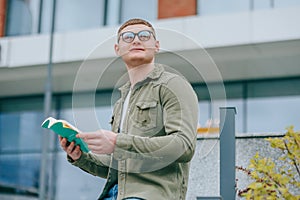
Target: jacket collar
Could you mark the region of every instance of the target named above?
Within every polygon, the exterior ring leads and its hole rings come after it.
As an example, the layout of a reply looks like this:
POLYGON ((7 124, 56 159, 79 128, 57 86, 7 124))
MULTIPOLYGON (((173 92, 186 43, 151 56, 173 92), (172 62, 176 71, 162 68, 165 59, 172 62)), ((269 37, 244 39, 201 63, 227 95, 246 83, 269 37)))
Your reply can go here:
MULTIPOLYGON (((143 80, 136 83, 133 89, 134 90, 151 81, 151 80, 155 80, 155 79, 159 78, 164 71, 164 67, 160 64, 155 64, 155 66, 154 68, 143 80)), ((119 89, 121 92, 122 96, 127 94, 131 86, 130 81, 127 81, 124 85, 119 88, 119 89)))

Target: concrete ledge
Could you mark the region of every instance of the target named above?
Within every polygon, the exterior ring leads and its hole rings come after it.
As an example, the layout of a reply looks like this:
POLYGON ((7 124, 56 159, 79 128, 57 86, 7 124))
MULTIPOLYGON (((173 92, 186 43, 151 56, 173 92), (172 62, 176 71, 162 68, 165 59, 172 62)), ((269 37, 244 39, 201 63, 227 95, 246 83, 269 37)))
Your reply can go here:
MULTIPOLYGON (((187 199, 195 199, 198 197, 220 196, 220 151, 219 134, 211 134, 209 135, 198 135, 195 154, 191 163, 191 167, 187 199)), ((280 166, 283 164, 277 158, 282 154, 279 150, 272 148, 265 139, 269 137, 282 137, 284 133, 236 133, 236 166, 248 167, 250 159, 258 152, 261 156, 273 158, 276 163, 280 166)), ((240 189, 244 189, 251 181, 247 175, 236 170, 237 187, 240 189)), ((238 196, 236 199, 240 199, 238 196)))
MULTIPOLYGON (((266 132, 261 132, 263 133, 236 133, 235 139, 252 138, 260 138, 277 137, 282 137, 286 134, 278 132, 276 132, 270 133, 266 132)), ((197 136, 197 140, 214 139, 219 139, 220 137, 219 133, 211 133, 207 134, 198 134, 197 136)))

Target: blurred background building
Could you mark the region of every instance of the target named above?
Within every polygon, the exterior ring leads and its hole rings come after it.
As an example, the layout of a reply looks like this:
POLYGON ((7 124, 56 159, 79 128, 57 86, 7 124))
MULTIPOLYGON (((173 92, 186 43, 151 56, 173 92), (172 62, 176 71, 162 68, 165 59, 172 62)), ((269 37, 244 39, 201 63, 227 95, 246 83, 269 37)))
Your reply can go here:
POLYGON ((48 199, 95 199, 101 190, 104 180, 86 174, 67 163, 65 154, 58 145, 55 134, 50 134, 45 145, 42 139, 43 131, 40 126, 45 118, 45 98, 48 64, 52 61, 51 116, 66 119, 86 131, 94 130, 100 127, 108 130, 114 98, 113 93, 126 69, 115 55, 113 46, 116 41, 116 33, 118 26, 129 18, 138 17, 148 19, 157 30, 162 49, 156 61, 172 66, 190 80, 199 98, 200 115, 199 126, 204 127, 218 121, 218 106, 225 105, 237 107, 236 129, 239 134, 248 133, 281 133, 286 127, 293 124, 299 130, 300 115, 300 1, 294 0, 136 0, 56 0, 54 22, 53 48, 51 51, 51 30, 53 6, 54 0, 0 0, 0 180, 0 199, 36 199, 39 195, 41 164, 41 159, 47 157, 45 192, 48 199), (89 117, 91 113, 97 116, 99 123, 94 123, 89 117), (190 66, 194 63, 201 68, 200 72, 190 66), (47 145, 47 153, 42 155, 42 148, 47 145), (78 117, 75 123, 74 116, 78 117))

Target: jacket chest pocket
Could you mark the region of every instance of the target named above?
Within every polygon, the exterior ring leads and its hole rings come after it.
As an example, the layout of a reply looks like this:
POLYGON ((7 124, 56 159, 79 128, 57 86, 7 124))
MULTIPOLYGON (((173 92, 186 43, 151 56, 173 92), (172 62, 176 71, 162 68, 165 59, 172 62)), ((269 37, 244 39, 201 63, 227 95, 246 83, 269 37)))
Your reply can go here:
POLYGON ((158 106, 158 102, 156 101, 152 101, 148 102, 137 102, 133 110, 133 117, 134 123, 133 125, 137 128, 143 131, 151 130, 157 126, 157 122, 158 106))

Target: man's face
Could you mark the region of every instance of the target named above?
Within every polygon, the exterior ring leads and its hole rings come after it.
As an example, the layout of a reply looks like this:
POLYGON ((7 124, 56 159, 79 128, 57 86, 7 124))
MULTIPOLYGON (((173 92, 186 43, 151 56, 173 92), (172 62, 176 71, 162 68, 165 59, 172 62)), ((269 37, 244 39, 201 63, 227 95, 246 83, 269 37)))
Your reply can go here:
POLYGON ((159 43, 155 38, 152 33, 153 33, 152 29, 149 27, 141 24, 137 24, 135 25, 131 25, 126 27, 122 30, 118 36, 119 38, 119 43, 115 45, 115 50, 117 54, 117 55, 121 56, 124 62, 130 67, 141 66, 139 65, 148 64, 154 62, 154 57, 156 52, 158 52, 159 48, 159 43), (138 33, 141 31, 149 31, 151 32, 149 40, 143 41, 143 34, 139 34, 142 40, 139 39, 138 35, 135 35, 133 41, 129 42, 127 40, 127 42, 123 40, 121 35, 123 34, 124 38, 126 37, 126 32, 138 33))

